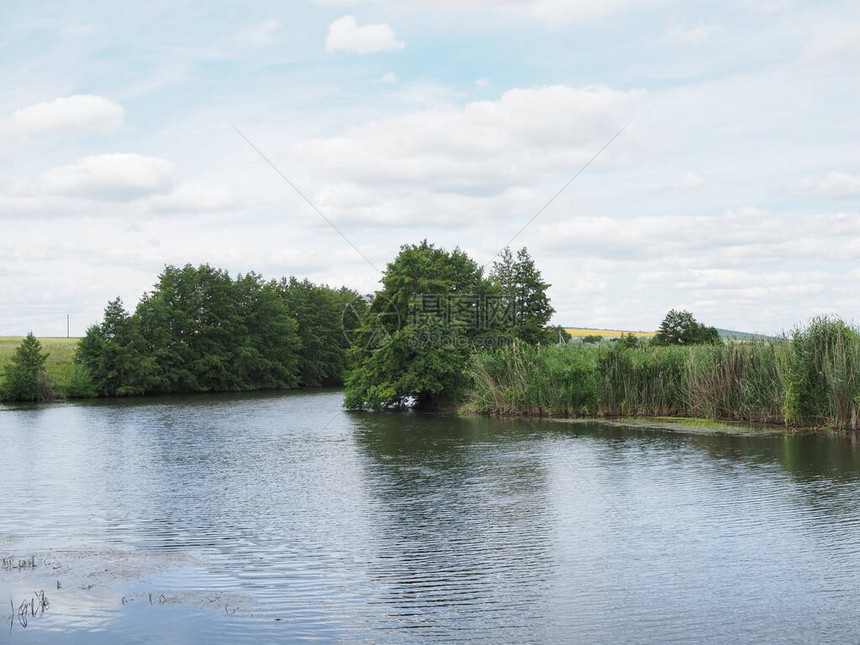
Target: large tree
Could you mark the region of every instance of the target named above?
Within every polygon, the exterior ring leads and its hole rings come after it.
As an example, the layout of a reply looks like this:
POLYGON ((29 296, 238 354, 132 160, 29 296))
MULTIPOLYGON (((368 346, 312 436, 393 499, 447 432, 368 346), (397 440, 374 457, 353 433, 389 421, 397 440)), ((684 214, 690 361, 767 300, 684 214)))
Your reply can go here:
POLYGON ((41 342, 30 332, 19 346, 4 369, 4 381, 0 393, 3 399, 19 401, 39 401, 52 399, 52 391, 50 381, 45 369, 45 363, 48 355, 42 353, 41 342))
POLYGON ((363 314, 362 324, 355 335, 354 347, 350 351, 350 368, 346 381, 345 405, 350 408, 386 408, 414 402, 417 406, 433 408, 456 402, 467 384, 466 367, 473 345, 481 335, 492 331, 485 328, 482 309, 494 288, 484 279, 481 267, 459 248, 449 251, 436 247, 425 240, 417 244, 403 246, 395 260, 388 264, 379 290, 363 314))

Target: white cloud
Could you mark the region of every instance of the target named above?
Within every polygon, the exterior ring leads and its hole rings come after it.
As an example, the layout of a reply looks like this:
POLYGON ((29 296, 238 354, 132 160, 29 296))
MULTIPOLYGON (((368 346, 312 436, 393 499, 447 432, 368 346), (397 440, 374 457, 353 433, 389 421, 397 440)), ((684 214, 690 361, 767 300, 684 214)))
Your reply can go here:
POLYGON ((688 171, 680 181, 676 185, 677 188, 684 190, 694 190, 702 187, 705 183, 704 179, 700 173, 693 171, 688 171))
POLYGON ((182 213, 225 212, 240 209, 241 201, 230 186, 222 182, 183 181, 178 178, 172 163, 164 159, 129 153, 88 156, 67 165, 54 168, 33 176, 5 183, 5 190, 0 191, 0 212, 10 217, 77 217, 82 216, 130 218, 146 215, 166 215, 182 213))
POLYGON ((173 186, 173 165, 167 160, 130 153, 90 155, 73 163, 43 172, 37 177, 19 182, 17 192, 32 195, 49 195, 108 201, 130 201, 154 194, 169 193, 173 186))
POLYGON ((331 53, 341 51, 362 54, 393 51, 405 48, 405 42, 397 41, 393 29, 387 24, 370 24, 359 26, 354 16, 347 15, 329 24, 326 42, 326 50, 331 53))
POLYGON ((394 72, 389 72, 382 75, 379 80, 380 82, 390 84, 394 84, 398 82, 398 75, 394 72))
POLYGON ((274 41, 274 37, 281 27, 281 23, 277 20, 269 20, 257 24, 249 25, 244 28, 239 32, 238 41, 244 45, 256 47, 263 47, 271 45, 274 41))
POLYGON ((800 192, 822 197, 835 197, 835 198, 860 196, 860 178, 841 171, 830 171, 823 179, 815 180, 806 180, 799 183, 799 188, 800 192))
POLYGON ((157 213, 198 212, 216 212, 237 210, 240 205, 239 200, 230 186, 223 184, 210 184, 193 182, 180 184, 171 192, 167 194, 155 194, 148 199, 146 205, 150 210, 157 213))
MULTIPOLYGON (((467 197, 497 195, 509 188, 559 180, 558 174, 568 174, 590 158, 628 119, 641 95, 639 91, 618 91, 603 87, 575 88, 560 86, 510 90, 497 100, 472 102, 462 107, 449 106, 376 121, 333 137, 305 142, 294 147, 294 156, 301 159, 314 178, 376 188, 380 195, 393 195, 399 191, 411 195, 430 193, 463 195, 467 197)), ((601 162, 612 158, 609 152, 601 162)))
POLYGON ((491 85, 491 81, 489 79, 485 78, 480 78, 475 81, 476 86, 483 88, 487 87, 491 85))
POLYGON ((104 97, 89 95, 73 95, 31 105, 18 110, 8 117, 0 120, 0 135, 22 138, 43 134, 52 133, 85 134, 110 132, 120 129, 124 124, 125 112, 122 106, 104 97))
POLYGON ((803 57, 807 60, 815 61, 842 54, 860 51, 860 23, 852 22, 845 22, 838 24, 832 24, 822 28, 818 32, 805 46, 803 52, 803 57))
POLYGON ((628 272, 642 282, 676 283, 683 280, 683 272, 723 269, 747 269, 751 266, 775 266, 788 267, 826 258, 830 261, 853 262, 860 258, 860 215, 841 213, 789 217, 746 207, 713 216, 663 216, 622 218, 581 216, 565 217, 563 221, 548 221, 538 225, 535 237, 547 252, 561 249, 583 261, 594 259, 625 264, 628 272), (640 273, 639 266, 647 268, 640 273))

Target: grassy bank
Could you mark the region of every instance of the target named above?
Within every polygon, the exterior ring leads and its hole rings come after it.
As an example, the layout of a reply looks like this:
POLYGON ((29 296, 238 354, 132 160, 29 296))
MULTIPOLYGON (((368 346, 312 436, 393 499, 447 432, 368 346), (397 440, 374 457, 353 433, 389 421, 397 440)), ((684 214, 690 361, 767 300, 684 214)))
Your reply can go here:
POLYGON ((473 390, 467 408, 475 412, 495 415, 570 416, 677 416, 855 429, 860 429, 860 338, 856 330, 835 319, 817 319, 785 338, 687 347, 641 347, 566 345, 544 346, 517 345, 476 356, 472 365, 473 390))
MULTIPOLYGON (((60 338, 44 337, 39 339, 43 352, 48 354, 45 367, 51 379, 56 396, 62 398, 71 390, 75 390, 75 384, 80 377, 80 366, 74 364, 73 359, 80 338, 60 338)), ((0 380, 2 380, 5 366, 23 340, 23 337, 5 336, 0 336, 0 380)))

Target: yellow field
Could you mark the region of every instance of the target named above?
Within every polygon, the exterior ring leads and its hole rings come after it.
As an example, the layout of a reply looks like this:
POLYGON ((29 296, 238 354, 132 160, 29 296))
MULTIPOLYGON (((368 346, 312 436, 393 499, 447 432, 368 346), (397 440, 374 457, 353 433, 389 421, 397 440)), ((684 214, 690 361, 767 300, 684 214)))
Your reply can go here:
MULTIPOLYGON (((47 372, 53 377, 55 383, 66 383, 68 371, 72 363, 79 338, 39 338, 43 352, 48 354, 46 365, 47 372)), ((0 336, 0 375, 3 368, 22 341, 23 337, 0 336)))
POLYGON ((590 329, 580 328, 567 328, 566 330, 572 337, 597 336, 601 336, 607 338, 612 338, 619 337, 625 334, 631 334, 637 337, 648 338, 655 336, 656 332, 633 331, 615 330, 590 329))

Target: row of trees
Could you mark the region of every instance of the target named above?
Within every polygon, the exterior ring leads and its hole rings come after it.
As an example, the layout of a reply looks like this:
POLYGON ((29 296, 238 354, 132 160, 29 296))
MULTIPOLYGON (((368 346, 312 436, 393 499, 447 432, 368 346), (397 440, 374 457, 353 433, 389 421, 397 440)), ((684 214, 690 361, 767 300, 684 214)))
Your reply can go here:
POLYGON ((144 394, 291 388, 301 386, 333 385, 342 382, 347 342, 340 328, 340 312, 357 294, 345 289, 334 289, 291 278, 267 282, 254 272, 232 279, 228 273, 206 265, 166 267, 152 292, 145 294, 132 314, 126 311, 119 297, 108 304, 102 322, 89 328, 79 347, 76 360, 86 367, 98 396, 122 396, 144 394))
MULTIPOLYGON (((548 286, 526 248, 502 251, 488 273, 460 248, 448 251, 425 241, 403 247, 384 272, 379 291, 365 298, 346 288, 335 289, 292 277, 268 282, 254 272, 232 278, 227 272, 208 266, 165 267, 152 291, 144 295, 133 312, 127 311, 118 297, 107 305, 102 322, 89 328, 78 346, 75 361, 80 372, 69 395, 128 396, 146 394, 293 388, 346 384, 345 406, 355 409, 377 409, 410 405, 434 408, 457 402, 471 385, 470 364, 477 350, 494 350, 516 343, 529 345, 555 344, 568 338, 564 329, 547 327, 554 311, 547 296, 548 286)), ((37 340, 29 336, 6 371, 4 398, 42 400, 50 389, 37 340)), ((718 341, 716 330, 699 324, 688 312, 672 311, 665 317, 653 344, 695 344, 718 341)), ((621 339, 621 344, 633 346, 639 343, 633 336, 621 339)))

